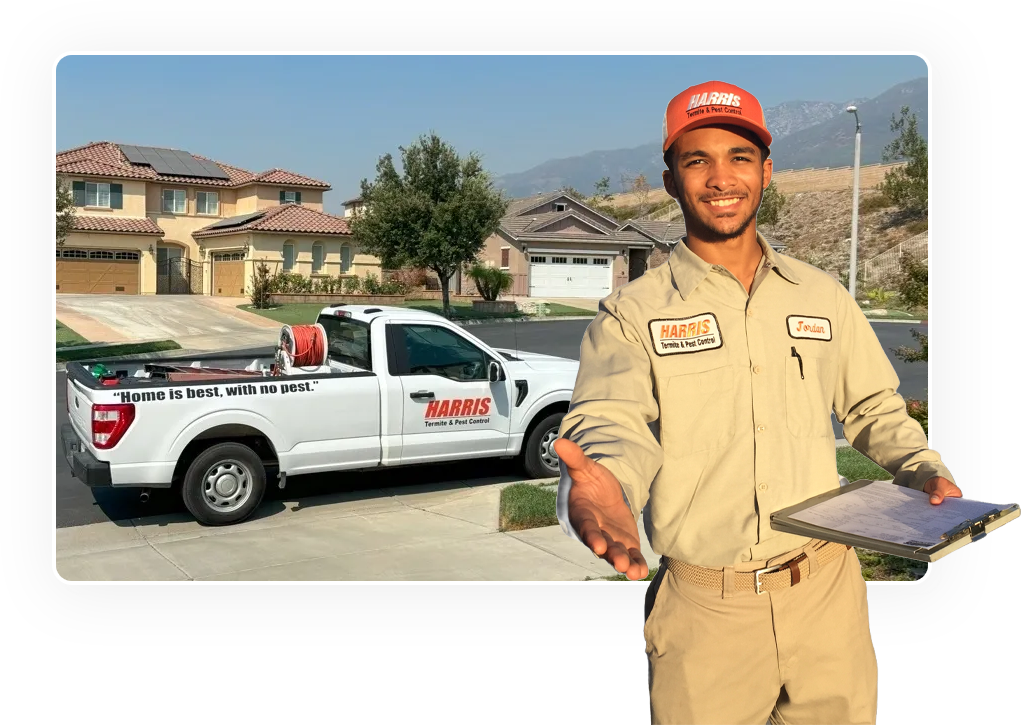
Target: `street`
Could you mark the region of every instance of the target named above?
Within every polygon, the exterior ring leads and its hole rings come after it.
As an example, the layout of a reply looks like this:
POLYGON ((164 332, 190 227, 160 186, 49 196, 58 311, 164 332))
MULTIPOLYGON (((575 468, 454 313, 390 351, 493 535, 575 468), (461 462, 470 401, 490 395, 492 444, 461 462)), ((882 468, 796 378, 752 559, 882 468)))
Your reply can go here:
MULTIPOLYGON (((55 522, 56 528, 73 527, 94 523, 186 511, 177 493, 169 490, 153 489, 147 503, 139 502, 139 490, 90 489, 73 477, 63 456, 59 436, 60 425, 67 423, 65 373, 57 372, 55 381, 56 391, 56 501, 55 522)), ((578 360, 580 342, 589 320, 569 320, 552 322, 481 324, 466 328, 474 335, 496 347, 549 354, 578 360)), ((270 502, 341 492, 375 489, 392 485, 395 478, 404 478, 404 474, 389 469, 367 472, 316 474, 289 478, 285 492, 274 486, 268 487, 265 501, 270 502)), ((891 349, 902 345, 915 346, 910 329, 927 334, 927 324, 918 325, 879 322, 872 324, 901 381, 900 393, 906 397, 927 399, 927 365, 923 363, 904 363, 893 356, 891 349)), ((506 475, 518 471, 514 461, 490 460, 416 467, 416 480, 424 484, 439 484, 471 477, 506 475)), ((244 351, 256 355, 272 355, 271 348, 259 348, 244 351)), ((842 437, 840 426, 834 421, 836 438, 842 437)))

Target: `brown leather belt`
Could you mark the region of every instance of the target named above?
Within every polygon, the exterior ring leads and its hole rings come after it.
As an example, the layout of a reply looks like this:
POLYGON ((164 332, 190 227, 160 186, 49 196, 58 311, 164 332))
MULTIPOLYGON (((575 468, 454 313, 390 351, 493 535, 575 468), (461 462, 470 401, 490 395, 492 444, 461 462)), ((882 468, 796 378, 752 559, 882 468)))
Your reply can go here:
MULTIPOLYGON (((746 572, 735 572, 733 576, 733 591, 746 591, 758 594, 788 588, 797 584, 806 576, 810 575, 810 559, 814 558, 819 569, 837 559, 852 546, 830 542, 814 541, 809 546, 813 549, 815 556, 811 558, 804 552, 789 560, 776 565, 746 572)), ((664 557, 669 571, 683 581, 706 588, 722 591, 724 586, 724 570, 694 566, 670 557, 664 557)))

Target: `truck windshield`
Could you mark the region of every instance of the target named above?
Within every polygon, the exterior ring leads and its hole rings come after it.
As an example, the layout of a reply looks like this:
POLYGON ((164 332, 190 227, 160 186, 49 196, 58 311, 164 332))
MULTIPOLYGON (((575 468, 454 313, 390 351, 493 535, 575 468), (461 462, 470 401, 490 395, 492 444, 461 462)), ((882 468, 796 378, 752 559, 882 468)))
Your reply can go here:
POLYGON ((326 331, 329 354, 330 358, 339 362, 360 368, 367 371, 372 371, 370 333, 368 323, 345 317, 322 315, 317 320, 326 331))

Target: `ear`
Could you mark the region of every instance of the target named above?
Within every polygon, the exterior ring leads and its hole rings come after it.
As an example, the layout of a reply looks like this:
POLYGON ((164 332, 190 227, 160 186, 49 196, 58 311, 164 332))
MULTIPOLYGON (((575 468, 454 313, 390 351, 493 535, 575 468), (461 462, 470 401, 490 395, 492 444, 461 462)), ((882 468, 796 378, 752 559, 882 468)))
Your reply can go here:
POLYGON ((673 175, 668 168, 662 172, 664 187, 669 196, 676 200, 678 199, 678 195, 673 175))
POLYGON ((763 174, 762 189, 764 191, 771 181, 773 164, 772 158, 767 158, 763 164, 763 174))

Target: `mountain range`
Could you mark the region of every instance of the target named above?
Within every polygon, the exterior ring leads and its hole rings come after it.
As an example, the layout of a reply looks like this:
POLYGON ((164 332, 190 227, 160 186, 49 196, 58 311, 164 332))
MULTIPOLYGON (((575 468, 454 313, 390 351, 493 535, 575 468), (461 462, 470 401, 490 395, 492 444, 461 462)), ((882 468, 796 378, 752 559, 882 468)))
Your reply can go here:
MULTIPOLYGON (((773 137, 771 152, 775 170, 848 166, 853 165, 855 128, 853 116, 843 111, 849 105, 856 105, 862 127, 861 146, 861 165, 882 162, 882 150, 896 136, 890 129, 890 117, 899 117, 901 107, 906 105, 917 115, 919 132, 927 139, 928 78, 924 77, 896 85, 874 98, 849 100, 841 103, 828 101, 790 101, 764 109, 767 127, 773 137)), ((521 197, 569 186, 585 194, 592 193, 594 184, 604 176, 609 176, 611 191, 622 192, 622 175, 644 174, 653 187, 659 186, 663 165, 661 143, 654 141, 634 148, 590 152, 584 155, 546 161, 528 170, 496 177, 493 182, 513 197, 521 197)))

